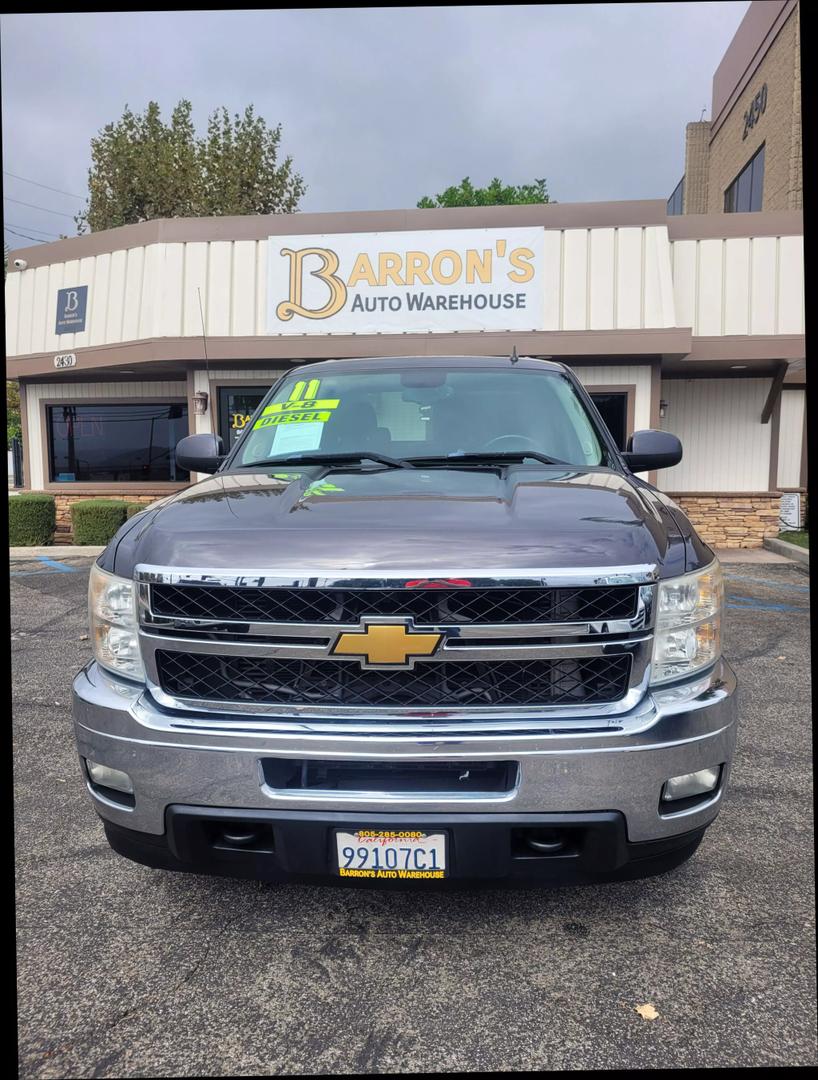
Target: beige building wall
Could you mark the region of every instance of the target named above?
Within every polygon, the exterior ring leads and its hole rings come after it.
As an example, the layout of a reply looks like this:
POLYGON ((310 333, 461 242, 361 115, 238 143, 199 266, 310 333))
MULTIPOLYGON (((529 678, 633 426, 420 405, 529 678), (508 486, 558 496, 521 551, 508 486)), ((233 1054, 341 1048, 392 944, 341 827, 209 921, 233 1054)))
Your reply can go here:
POLYGON ((709 183, 707 212, 720 214, 724 209, 724 192, 761 146, 765 144, 765 160, 762 210, 802 209, 802 174, 800 88, 800 50, 799 5, 796 4, 747 85, 711 139, 709 155, 709 183), (767 87, 766 108, 744 138, 745 123, 744 116, 765 83, 767 87))
POLYGON ((769 488, 771 423, 761 424, 761 416, 771 385, 771 378, 728 378, 692 379, 662 379, 661 398, 667 402, 666 416, 661 420, 661 428, 678 436, 682 443, 684 455, 681 463, 658 473, 658 488, 670 492, 766 492, 769 488))
POLYGON ((685 137, 685 181, 683 205, 683 214, 703 214, 708 212, 709 183, 710 121, 687 123, 685 137))

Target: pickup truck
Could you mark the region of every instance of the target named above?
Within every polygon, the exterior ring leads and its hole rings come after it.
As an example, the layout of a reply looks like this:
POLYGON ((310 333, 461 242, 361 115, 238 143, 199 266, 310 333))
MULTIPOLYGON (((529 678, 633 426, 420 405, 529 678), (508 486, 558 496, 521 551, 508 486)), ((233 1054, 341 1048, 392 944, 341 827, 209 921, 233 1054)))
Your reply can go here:
POLYGON ((683 452, 676 436, 657 430, 636 431, 621 452, 577 377, 561 363, 516 356, 507 357, 416 357, 333 360, 293 368, 271 388, 229 454, 214 434, 192 434, 176 447, 177 465, 208 478, 146 508, 122 527, 93 566, 88 587, 93 658, 72 684, 75 731, 82 775, 113 850, 151 867, 263 879, 440 887, 466 883, 587 883, 641 877, 672 869, 693 854, 724 799, 736 736, 735 676, 721 654, 723 586, 719 562, 675 503, 638 475, 677 464, 683 452))

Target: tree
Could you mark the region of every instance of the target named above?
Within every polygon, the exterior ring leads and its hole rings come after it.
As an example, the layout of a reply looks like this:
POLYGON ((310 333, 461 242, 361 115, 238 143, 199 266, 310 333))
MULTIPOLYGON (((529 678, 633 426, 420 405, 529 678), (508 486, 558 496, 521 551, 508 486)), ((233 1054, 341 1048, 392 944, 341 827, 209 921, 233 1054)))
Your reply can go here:
POLYGON ((217 110, 209 118, 206 137, 197 137, 193 124, 191 103, 183 99, 176 105, 167 124, 162 121, 159 105, 150 101, 144 113, 134 113, 127 105, 120 120, 105 126, 91 141, 92 166, 89 172, 89 200, 83 211, 75 218, 79 231, 95 231, 164 217, 242 214, 264 214, 294 211, 306 189, 302 177, 293 171, 291 156, 278 163, 282 125, 270 128, 251 106, 231 118, 226 109, 217 110))
POLYGON ((11 449, 12 438, 20 438, 22 433, 20 411, 19 384, 7 379, 6 386, 7 444, 7 449, 11 449))
POLYGON ((459 185, 450 187, 433 198, 424 195, 417 204, 417 208, 443 208, 522 204, 548 203, 552 201, 546 191, 546 179, 537 179, 532 183, 518 186, 504 185, 496 176, 486 188, 475 188, 467 176, 459 185))

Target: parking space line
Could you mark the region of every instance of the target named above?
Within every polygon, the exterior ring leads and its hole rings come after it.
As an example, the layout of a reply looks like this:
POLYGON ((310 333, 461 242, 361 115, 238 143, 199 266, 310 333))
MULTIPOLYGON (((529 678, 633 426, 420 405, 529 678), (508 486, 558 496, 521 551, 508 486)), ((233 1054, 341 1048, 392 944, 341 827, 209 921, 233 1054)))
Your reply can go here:
POLYGON ((75 572, 76 568, 45 556, 37 556, 38 561, 60 572, 75 572))
POLYGON ((728 573, 724 576, 729 580, 747 582, 769 586, 773 588, 788 589, 794 591, 810 592, 810 587, 807 585, 798 585, 767 579, 760 579, 732 573, 728 573))
POLYGON ((808 613, 810 608, 789 604, 779 604, 755 600, 756 599, 750 597, 734 596, 729 598, 726 607, 744 610, 754 609, 758 610, 781 611, 790 611, 808 613))

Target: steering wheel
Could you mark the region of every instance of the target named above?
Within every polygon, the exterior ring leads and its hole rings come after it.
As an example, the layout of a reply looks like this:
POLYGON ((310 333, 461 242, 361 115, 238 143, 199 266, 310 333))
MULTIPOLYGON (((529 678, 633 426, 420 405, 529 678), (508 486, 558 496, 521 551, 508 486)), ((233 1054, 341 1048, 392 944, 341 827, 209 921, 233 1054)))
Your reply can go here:
POLYGON ((485 449, 491 449, 497 444, 509 440, 514 440, 521 441, 527 444, 533 449, 539 451, 540 447, 533 438, 520 434, 506 434, 494 438, 485 444, 485 449))

